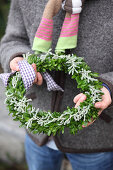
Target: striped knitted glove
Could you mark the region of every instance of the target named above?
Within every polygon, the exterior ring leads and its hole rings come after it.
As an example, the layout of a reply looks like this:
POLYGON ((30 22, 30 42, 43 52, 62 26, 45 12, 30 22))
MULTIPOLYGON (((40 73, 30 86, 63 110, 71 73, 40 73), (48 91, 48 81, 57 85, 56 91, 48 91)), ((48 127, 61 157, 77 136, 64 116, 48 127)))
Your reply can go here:
POLYGON ((62 28, 60 36, 58 40, 58 42, 55 50, 57 54, 58 53, 64 52, 62 53, 64 53, 66 49, 71 49, 76 48, 77 44, 78 31, 79 19, 80 12, 82 11, 82 6, 85 0, 63 0, 62 7, 66 12, 66 14, 62 28))
MULTIPOLYGON (((51 47, 52 40, 53 28, 53 17, 57 14, 61 7, 62 1, 63 0, 49 0, 47 4, 46 5, 45 9, 43 13, 42 19, 35 35, 35 36, 32 49, 36 52, 34 53, 41 54, 39 53, 44 53, 48 52, 48 51, 51 47)), ((63 91, 63 89, 58 85, 57 85, 49 73, 46 72, 42 74, 44 79, 45 79, 47 83, 47 87, 49 91, 51 90, 55 91, 58 90, 63 91)))
POLYGON ((62 0, 49 0, 48 3, 47 3, 43 13, 42 19, 35 35, 34 41, 33 44, 32 50, 34 50, 37 54, 42 52, 46 53, 51 47, 52 42, 53 26, 53 17, 58 13, 61 8, 62 0))

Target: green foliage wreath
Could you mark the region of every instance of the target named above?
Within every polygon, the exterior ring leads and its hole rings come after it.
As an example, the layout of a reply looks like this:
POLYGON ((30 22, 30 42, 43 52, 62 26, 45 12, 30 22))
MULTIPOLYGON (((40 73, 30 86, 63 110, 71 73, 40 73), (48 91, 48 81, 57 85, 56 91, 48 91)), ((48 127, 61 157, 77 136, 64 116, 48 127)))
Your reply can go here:
POLYGON ((72 79, 74 79, 77 83, 78 84, 77 88, 80 88, 83 93, 87 96, 87 99, 76 108, 72 107, 72 108, 69 107, 62 113, 59 112, 43 111, 39 109, 35 109, 29 102, 32 100, 25 97, 26 92, 20 73, 16 71, 15 75, 11 76, 9 79, 8 85, 6 89, 6 96, 7 94, 6 103, 9 110, 9 114, 12 114, 14 120, 16 121, 20 121, 21 122, 21 126, 23 126, 27 128, 34 133, 39 133, 43 132, 49 136, 52 134, 54 135, 58 132, 60 132, 64 133, 64 128, 67 127, 70 129, 70 134, 74 134, 79 130, 83 129, 82 125, 85 125, 93 119, 91 118, 95 119, 98 117, 98 113, 99 109, 94 108, 94 103, 100 101, 101 101, 102 91, 101 92, 102 84, 102 83, 97 80, 98 75, 99 74, 91 72, 90 67, 85 63, 83 58, 79 57, 78 57, 74 54, 70 55, 66 55, 62 54, 60 55, 54 54, 49 51, 48 53, 39 57, 38 56, 34 54, 32 55, 28 54, 24 55, 24 59, 28 61, 29 64, 36 63, 37 68, 37 72, 46 72, 46 70, 50 70, 50 71, 54 70, 58 71, 59 70, 71 75, 72 79))

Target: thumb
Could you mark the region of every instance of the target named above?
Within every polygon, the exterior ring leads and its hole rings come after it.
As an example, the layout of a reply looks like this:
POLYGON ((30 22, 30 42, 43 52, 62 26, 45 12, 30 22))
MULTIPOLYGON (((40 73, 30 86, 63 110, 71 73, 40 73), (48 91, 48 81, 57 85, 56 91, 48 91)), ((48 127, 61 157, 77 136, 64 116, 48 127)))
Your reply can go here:
POLYGON ((22 58, 24 57, 18 57, 14 58, 12 61, 11 59, 10 66, 11 70, 14 71, 19 71, 19 69, 18 62, 24 59, 22 58))
POLYGON ((19 67, 17 62, 11 62, 10 65, 11 70, 14 71, 19 71, 19 67))
POLYGON ((37 73, 37 79, 38 79, 36 84, 38 85, 42 85, 43 81, 42 75, 38 72, 37 73))
POLYGON ((19 71, 19 67, 17 63, 16 62, 14 66, 13 67, 14 72, 15 71, 19 71))
POLYGON ((98 108, 103 109, 107 108, 108 105, 105 101, 104 99, 103 101, 95 103, 95 107, 98 108))

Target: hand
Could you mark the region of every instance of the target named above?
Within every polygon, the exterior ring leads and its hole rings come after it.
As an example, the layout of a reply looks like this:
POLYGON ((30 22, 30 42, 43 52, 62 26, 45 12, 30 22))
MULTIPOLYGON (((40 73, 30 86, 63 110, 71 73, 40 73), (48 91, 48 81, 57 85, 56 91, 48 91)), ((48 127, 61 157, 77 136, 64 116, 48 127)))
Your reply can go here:
POLYGON ((10 61, 10 70, 11 68, 12 72, 16 71, 20 71, 19 70, 18 62, 24 59, 22 58, 24 57, 15 57, 14 59, 10 61))
MULTIPOLYGON (((24 57, 15 57, 12 61, 11 59, 10 65, 10 69, 11 67, 12 72, 16 71, 20 71, 19 70, 18 62, 24 59, 22 58, 24 57)), ((34 69, 36 76, 34 83, 38 85, 42 85, 43 81, 43 79, 40 73, 38 72, 37 72, 36 68, 36 64, 32 64, 32 66, 34 69)))
MULTIPOLYGON (((102 97, 102 101, 95 103, 95 107, 98 108, 102 109, 98 112, 98 115, 100 115, 104 109, 105 109, 110 105, 112 101, 111 98, 109 91, 104 87, 101 89, 104 94, 102 97)), ((75 97, 73 101, 74 101, 75 104, 76 102, 75 108, 77 108, 80 104, 81 103, 85 100, 86 100, 86 96, 82 93, 81 93, 76 96, 75 97)), ((93 120, 93 117, 91 122, 88 122, 87 126, 84 126, 82 127, 86 127, 92 124, 95 120, 93 120)))

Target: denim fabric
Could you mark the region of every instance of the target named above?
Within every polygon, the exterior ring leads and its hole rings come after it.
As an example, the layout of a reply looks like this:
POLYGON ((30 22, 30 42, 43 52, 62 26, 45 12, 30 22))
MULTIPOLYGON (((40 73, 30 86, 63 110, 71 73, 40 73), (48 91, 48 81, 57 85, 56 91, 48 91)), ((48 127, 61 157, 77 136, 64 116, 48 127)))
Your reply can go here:
MULTIPOLYGON (((64 153, 58 150, 54 150, 46 146, 38 147, 32 140, 28 135, 26 135, 25 146, 25 150, 26 158, 29 169, 30 170, 60 170, 61 164, 64 157, 64 153)), ((70 162, 73 170, 113 170, 113 152, 102 152, 100 153, 81 154, 77 154, 65 153, 66 156, 70 162)))
POLYGON ((58 150, 58 151, 51 149, 45 145, 41 147, 39 147, 33 142, 31 138, 27 135, 26 137, 25 144, 25 150, 26 158, 29 169, 30 170, 60 170, 61 165, 63 157, 64 157, 64 154, 58 150))

